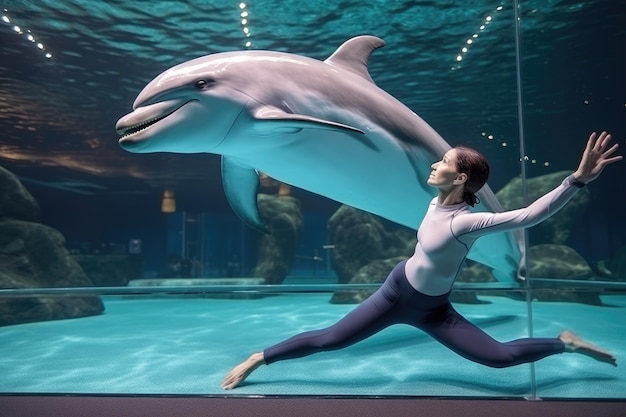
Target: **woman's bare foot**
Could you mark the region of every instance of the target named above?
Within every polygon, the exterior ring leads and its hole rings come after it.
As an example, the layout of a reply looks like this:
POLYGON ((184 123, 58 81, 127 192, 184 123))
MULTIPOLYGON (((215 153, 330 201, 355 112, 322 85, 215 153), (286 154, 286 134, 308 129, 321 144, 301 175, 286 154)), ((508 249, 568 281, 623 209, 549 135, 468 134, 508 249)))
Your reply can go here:
POLYGON ((235 388, 242 382, 255 370, 260 366, 265 363, 264 361, 263 352, 253 354, 245 361, 238 365, 229 372, 224 379, 221 386, 223 389, 228 390, 235 388))
POLYGON ((574 352, 583 354, 599 361, 608 363, 614 366, 617 366, 616 358, 608 352, 600 348, 589 343, 570 331, 565 330, 558 336, 565 345, 565 352, 574 352))

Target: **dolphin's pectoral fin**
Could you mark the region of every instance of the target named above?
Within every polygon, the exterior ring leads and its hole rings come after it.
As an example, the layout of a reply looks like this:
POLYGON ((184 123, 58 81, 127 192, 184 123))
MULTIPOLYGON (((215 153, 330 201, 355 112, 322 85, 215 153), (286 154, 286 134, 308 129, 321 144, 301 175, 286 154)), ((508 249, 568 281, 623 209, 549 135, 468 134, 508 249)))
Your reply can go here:
POLYGON ((331 130, 336 130, 364 135, 364 132, 356 127, 299 114, 288 113, 280 109, 273 107, 264 106, 258 109, 254 113, 254 118, 258 121, 263 122, 258 125, 262 129, 275 130, 273 129, 284 130, 290 128, 296 131, 307 128, 313 128, 331 130))
POLYGON ((241 218, 244 223, 258 231, 265 233, 270 233, 269 229, 261 218, 257 204, 257 195, 259 184, 259 178, 256 170, 247 166, 241 164, 230 158, 222 156, 222 178, 225 194, 230 205, 237 215, 241 218))
POLYGON ((327 130, 343 134, 352 138, 355 138, 372 150, 379 150, 377 146, 371 141, 367 137, 363 131, 355 127, 335 122, 300 114, 288 113, 278 108, 266 106, 262 106, 254 112, 254 118, 258 122, 255 127, 256 132, 260 134, 294 134, 306 129, 316 129, 327 130))

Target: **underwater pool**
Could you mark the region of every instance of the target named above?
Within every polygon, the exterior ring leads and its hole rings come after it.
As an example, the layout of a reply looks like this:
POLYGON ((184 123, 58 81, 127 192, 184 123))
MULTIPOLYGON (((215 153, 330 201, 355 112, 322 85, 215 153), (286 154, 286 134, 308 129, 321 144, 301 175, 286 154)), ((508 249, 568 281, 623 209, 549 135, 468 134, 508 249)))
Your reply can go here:
MULTIPOLYGON (((102 296, 107 310, 101 316, 0 327, 0 391, 6 393, 270 395, 427 396, 469 396, 526 397, 531 391, 531 365, 494 369, 473 363, 457 356, 419 331, 404 325, 394 326, 358 344, 340 351, 318 354, 261 368, 234 391, 222 391, 219 384, 226 372, 250 354, 298 332, 332 324, 354 306, 328 304, 329 293, 272 295, 254 299, 227 299, 181 296, 102 296)), ((622 331, 626 317, 626 295, 602 296, 604 307, 560 302, 533 303, 534 333, 538 336, 555 336, 565 327, 616 354, 619 362, 626 355, 626 348, 615 335, 622 331)), ((626 389, 626 376, 620 367, 615 368, 580 355, 562 354, 541 360, 535 364, 537 397, 549 398, 622 398, 626 389)), ((478 296, 487 304, 455 304, 458 310, 498 340, 506 340, 525 336, 527 303, 497 296, 478 296)))

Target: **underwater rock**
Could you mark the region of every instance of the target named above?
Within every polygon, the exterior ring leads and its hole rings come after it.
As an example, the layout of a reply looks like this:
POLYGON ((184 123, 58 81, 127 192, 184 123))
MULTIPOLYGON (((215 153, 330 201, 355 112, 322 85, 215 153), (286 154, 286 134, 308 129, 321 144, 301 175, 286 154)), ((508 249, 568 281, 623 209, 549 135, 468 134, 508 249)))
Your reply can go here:
MULTIPOLYGON (((575 221, 588 204, 590 200, 590 194, 588 188, 583 188, 560 210, 552 216, 534 227, 528 229, 530 241, 533 245, 544 244, 565 244, 569 238, 575 221)), ((572 171, 561 171, 527 180, 528 200, 532 202, 553 189, 565 179, 572 171)), ((505 210, 512 210, 526 206, 523 200, 522 185, 521 178, 514 178, 504 187, 495 194, 505 210)))
POLYGON ((303 217, 300 207, 299 200, 289 196, 276 196, 265 194, 258 194, 258 205, 261 215, 271 232, 270 234, 261 236, 258 243, 258 260, 252 276, 265 278, 266 284, 279 284, 283 282, 295 257, 295 252, 303 225, 303 217))
MULTIPOLYGON (((395 265, 406 258, 401 256, 392 258, 375 260, 362 267, 358 270, 348 284, 382 284, 395 265)), ((374 290, 340 290, 335 292, 331 298, 330 303, 335 304, 348 304, 359 303, 363 301, 376 291, 374 290)))
POLYGON ((351 283, 358 270, 371 262, 399 256, 409 257, 412 253, 416 243, 415 232, 403 227, 392 232, 387 231, 381 222, 372 214, 348 206, 342 205, 333 215, 329 221, 329 239, 334 248, 332 252, 331 265, 338 277, 339 283, 351 283))
MULTIPOLYGON (((484 265, 472 261, 466 260, 463 265, 456 282, 467 283, 480 283, 497 282, 489 268, 484 265)), ((473 304, 484 304, 488 302, 476 298, 478 294, 474 291, 453 291, 450 295, 449 300, 454 303, 473 304)))
MULTIPOLYGON (((556 280, 580 280, 591 281, 595 280, 595 276, 591 268, 583 258, 572 248, 562 245, 551 245, 545 244, 530 247, 528 253, 528 261, 529 277, 534 278, 546 278, 556 280)), ((575 302, 594 305, 602 305, 599 291, 581 291, 566 287, 555 289, 533 289, 532 294, 533 300, 546 301, 575 302)))
POLYGON ((329 238, 333 248, 331 260, 331 265, 338 277, 338 283, 348 283, 359 269, 371 262, 372 260, 381 258, 383 250, 382 243, 384 231, 382 224, 375 219, 371 214, 343 205, 333 215, 329 221, 329 238))
POLYGON ((37 202, 22 184, 15 175, 4 168, 0 167, 0 218, 10 218, 35 222, 39 221, 41 216, 39 204, 37 202))
MULTIPOLYGON (((40 208, 38 203, 14 175, 0 166, 0 289, 20 289, 94 286, 81 268, 71 257, 64 245, 65 240, 59 231, 38 223, 40 217, 40 208)), ((9 325, 36 321, 82 317, 101 313, 105 309, 98 296, 12 296, 0 298, 0 325, 9 325)))
MULTIPOLYGON (((64 245, 65 241, 60 232, 41 224, 13 219, 1 219, 0 224, 0 289, 81 287, 93 285, 80 267, 71 257, 64 245)), ((0 325, 7 325, 39 321, 82 317, 101 313, 105 309, 98 296, 61 296, 57 297, 35 296, 20 297, 0 298, 0 325)))

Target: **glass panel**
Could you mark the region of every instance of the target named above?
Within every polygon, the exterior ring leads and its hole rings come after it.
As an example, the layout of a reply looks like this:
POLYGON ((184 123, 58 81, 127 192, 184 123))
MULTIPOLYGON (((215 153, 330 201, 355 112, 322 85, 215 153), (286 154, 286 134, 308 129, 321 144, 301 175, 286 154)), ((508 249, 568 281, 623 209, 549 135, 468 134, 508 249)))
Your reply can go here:
MULTIPOLYGON (((215 1, 141 2, 67 0, 17 3, 4 12, 0 28, 2 61, 0 77, 1 165, 14 173, 38 203, 25 194, 10 175, 3 176, 13 191, 3 194, 0 238, 2 343, 0 392, 221 393, 219 383, 225 372, 252 349, 260 349, 294 333, 331 324, 380 285, 395 263, 413 253, 415 230, 434 192, 422 184, 442 152, 432 134, 407 109, 414 111, 451 144, 476 147, 490 159, 492 174, 489 184, 504 206, 512 204, 499 191, 520 176, 514 17, 513 2, 395 2, 341 3, 321 1, 256 1, 250 4, 215 1), (115 126, 147 83, 165 69, 205 54, 249 49, 288 52, 323 61, 344 41, 360 33, 379 35, 388 44, 369 58, 369 72, 377 85, 400 101, 380 100, 382 92, 367 81, 360 57, 335 55, 337 71, 351 58, 357 61, 344 78, 361 82, 362 89, 350 90, 343 81, 318 89, 334 70, 312 77, 255 67, 235 76, 238 83, 257 82, 248 92, 232 87, 205 129, 224 129, 229 135, 249 125, 252 140, 234 144, 223 140, 235 157, 223 166, 236 176, 225 184, 237 206, 238 197, 252 197, 251 170, 242 169, 243 163, 262 155, 259 208, 274 232, 268 237, 243 224, 226 202, 220 157, 210 153, 223 142, 205 145, 206 136, 190 133, 202 117, 180 127, 173 122, 171 142, 153 145, 160 153, 127 153, 118 146, 115 126), (228 106, 243 95, 243 101, 269 104, 253 115, 271 119, 253 124, 252 114, 228 106), (293 119, 292 113, 352 126, 382 141, 338 125, 300 118, 282 125, 274 119, 293 119), (340 206, 345 201, 382 215, 383 219, 340 206), (307 99, 291 103, 294 91, 307 99), (316 135, 303 134, 313 124, 316 135)), ((237 394, 427 395, 516 397, 529 396, 531 380, 528 365, 496 370, 461 359, 421 333, 405 326, 397 326, 348 349, 277 365, 256 374, 237 394)), ((452 297, 457 309, 499 341, 528 335, 527 306, 511 272, 495 277, 475 262, 469 262, 452 297)), ((133 133, 149 124, 181 110, 200 113, 208 97, 178 102, 191 91, 219 91, 212 78, 200 77, 190 85, 138 102, 140 116, 131 116, 122 123, 133 133)), ((512 248, 493 245, 490 251, 511 256, 512 248)))
MULTIPOLYGON (((589 134, 593 131, 606 130, 614 134, 614 143, 624 144, 623 118, 624 105, 623 60, 619 52, 625 40, 623 26, 625 16, 623 8, 607 1, 539 3, 530 1, 521 1, 523 45, 523 88, 527 159, 528 191, 530 201, 557 186, 563 178, 575 170, 589 134)), ((535 335, 554 335, 566 328, 614 353, 618 358, 624 355, 623 339, 626 314, 624 299, 625 220, 620 204, 622 196, 615 197, 615 183, 623 169, 623 162, 608 167, 598 180, 580 190, 561 211, 547 221, 529 230, 529 246, 528 260, 532 291, 535 335)), ((537 363, 537 396, 542 397, 595 397, 624 398, 626 381, 617 369, 582 356, 570 354, 537 363)))

